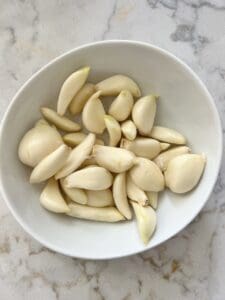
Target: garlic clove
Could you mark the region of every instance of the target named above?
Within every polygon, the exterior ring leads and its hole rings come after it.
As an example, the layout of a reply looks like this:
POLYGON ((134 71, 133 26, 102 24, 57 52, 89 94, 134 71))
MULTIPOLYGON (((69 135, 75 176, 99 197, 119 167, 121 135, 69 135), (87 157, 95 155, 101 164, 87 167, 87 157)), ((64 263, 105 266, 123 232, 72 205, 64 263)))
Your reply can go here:
POLYGON ((134 81, 134 80, 126 76, 122 75, 115 75, 113 76, 108 78, 102 81, 95 85, 96 90, 98 91, 102 91, 102 96, 112 96, 117 95, 123 90, 129 90, 134 97, 139 97, 141 96, 141 92, 138 86, 134 81))
POLYGON ((121 138, 121 130, 120 125, 117 120, 113 118, 113 117, 109 115, 105 115, 104 117, 105 125, 108 131, 109 137, 109 146, 116 146, 119 142, 121 138))
POLYGON ((144 206, 148 204, 148 198, 145 192, 138 187, 133 181, 129 173, 127 174, 127 178, 126 185, 128 198, 139 203, 140 205, 144 206))
POLYGON ((167 168, 165 172, 165 177, 166 185, 169 189, 175 193, 185 193, 191 191, 198 183, 203 173, 205 166, 206 160, 205 155, 195 154, 184 154, 177 156, 170 160, 168 164, 167 168))
POLYGON ((168 149, 171 145, 168 143, 160 143, 161 151, 164 151, 168 149))
POLYGON ((114 206, 114 202, 112 194, 112 192, 110 189, 106 189, 104 190, 96 190, 98 191, 91 190, 87 190, 87 195, 88 201, 87 205, 93 207, 101 207, 114 206))
POLYGON ((158 166, 152 161, 148 159, 139 157, 135 159, 135 163, 131 170, 129 171, 132 179, 137 186, 141 189, 145 191, 151 191, 158 192, 164 189, 164 178, 162 173, 158 166))
POLYGON ((94 145, 93 150, 93 156, 95 159, 98 165, 103 167, 112 172, 119 173, 124 172, 132 167, 134 163, 135 157, 135 155, 131 152, 125 149, 118 148, 98 145, 94 145))
POLYGON ((73 172, 80 167, 80 166, 85 160, 88 157, 92 150, 93 146, 95 142, 95 135, 91 133, 87 135, 87 136, 77 147, 72 150, 65 163, 61 170, 56 174, 55 178, 58 179, 65 177, 73 172))
POLYGON ((90 220, 94 221, 111 222, 116 222, 125 220, 125 219, 115 207, 102 207, 100 208, 85 206, 73 203, 69 203, 69 206, 68 204, 70 211, 66 214, 68 215, 76 218, 90 220))
POLYGON ((181 145, 186 143, 186 141, 185 137, 178 132, 172 129, 164 127, 158 126, 154 126, 151 131, 150 134, 151 137, 158 140, 168 143, 175 144, 179 144, 181 145))
POLYGON ((35 127, 44 125, 47 126, 45 125, 49 126, 49 124, 46 120, 42 119, 40 119, 35 123, 35 127))
POLYGON ((128 90, 122 90, 115 100, 112 103, 109 109, 109 111, 108 113, 112 116, 118 121, 123 121, 127 119, 131 113, 134 104, 134 100, 132 95, 130 91, 128 90))
POLYGON ((125 138, 131 141, 135 139, 137 134, 137 129, 133 121, 129 120, 126 121, 121 124, 121 130, 125 138))
POLYGON ((81 113, 82 110, 84 106, 90 97, 94 94, 95 90, 95 88, 94 84, 90 83, 86 83, 78 92, 74 97, 71 102, 69 108, 70 111, 73 115, 81 113))
POLYGON ((102 91, 98 91, 93 95, 91 97, 84 106, 82 114, 82 120, 85 127, 85 128, 91 132, 98 134, 102 134, 105 128, 105 124, 104 119, 105 111, 102 103, 99 97, 102 91))
POLYGON ((97 165, 97 163, 94 157, 89 157, 91 158, 87 158, 82 164, 80 168, 82 168, 93 165, 97 165))
MULTIPOLYGON (((79 145, 87 136, 85 133, 81 132, 77 132, 73 133, 70 133, 63 136, 63 141, 68 145, 72 147, 79 145)), ((104 145, 104 141, 101 139, 96 139, 95 144, 100 145, 104 145)))
POLYGON ((84 190, 77 188, 67 188, 64 181, 66 179, 60 179, 60 185, 63 191, 69 198, 71 200, 77 203, 85 205, 88 201, 88 198, 84 190))
POLYGON ((148 243, 156 228, 156 222, 157 220, 155 211, 150 207, 149 206, 145 207, 144 207, 139 204, 132 201, 131 202, 132 205, 136 216, 139 233, 142 240, 146 245, 148 243))
POLYGON ((59 189, 58 182, 53 178, 52 178, 48 180, 47 184, 41 194, 40 198, 40 202, 43 207, 48 210, 52 212, 59 213, 64 213, 69 212, 70 209, 69 208, 62 196, 59 189))
POLYGON ((48 155, 36 165, 32 172, 30 176, 30 183, 38 183, 46 180, 53 176, 62 168, 66 161, 68 157, 70 152, 70 148, 64 144, 58 147, 55 151, 54 151, 48 155))
POLYGON ((42 115, 51 123, 57 127, 59 129, 70 132, 79 131, 81 128, 80 124, 74 122, 65 117, 61 116, 58 114, 53 110, 46 107, 42 107, 41 110, 42 115))
POLYGON ((65 178, 65 185, 69 188, 74 188, 74 187, 83 189, 92 190, 103 190, 109 188, 112 184, 113 178, 110 172, 108 171, 104 168, 96 166, 89 166, 89 167, 82 169, 71 174, 65 178))
POLYGON ((128 219, 130 220, 132 217, 131 209, 130 208, 128 202, 126 188, 126 174, 124 171, 123 173, 117 174, 114 179, 113 186, 113 197, 117 208, 120 212, 123 215, 128 219))
POLYGON ((145 135, 149 135, 153 126, 154 121, 156 113, 156 97, 153 95, 149 95, 141 98, 134 104, 132 112, 132 118, 140 134, 145 135))
POLYGON ((189 148, 185 146, 178 146, 173 148, 158 155, 154 160, 154 161, 162 171, 165 171, 167 168, 169 161, 175 157, 180 155, 185 154, 190 152, 190 148, 189 148))
POLYGON ((150 204, 152 208, 156 210, 158 205, 158 193, 156 192, 146 192, 147 196, 148 196, 149 204, 149 206, 150 204))
POLYGON ((60 116, 64 115, 67 109, 73 98, 82 87, 84 84, 88 76, 90 69, 90 67, 84 67, 71 74, 65 81, 62 86, 59 94, 57 106, 57 112, 60 116))

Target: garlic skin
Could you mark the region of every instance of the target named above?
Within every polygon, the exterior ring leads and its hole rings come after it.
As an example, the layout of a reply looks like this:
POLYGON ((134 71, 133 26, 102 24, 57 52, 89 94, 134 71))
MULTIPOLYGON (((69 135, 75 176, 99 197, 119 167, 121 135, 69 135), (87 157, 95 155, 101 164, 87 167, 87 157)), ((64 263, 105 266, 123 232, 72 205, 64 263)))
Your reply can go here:
POLYGON ((96 90, 99 91, 99 89, 102 93, 102 96, 113 96, 118 95, 121 91, 126 90, 130 91, 133 96, 135 97, 139 97, 141 96, 141 92, 138 86, 134 81, 134 80, 126 76, 118 74, 108 78, 102 81, 95 85, 96 90))
POLYGON ((55 150, 64 143, 60 135, 56 129, 52 127, 47 124, 44 124, 43 120, 39 120, 34 128, 30 129, 23 137, 19 145, 18 150, 18 155, 21 162, 28 166, 35 167, 42 159, 55 150))
POLYGON ((108 131, 109 137, 109 146, 116 146, 119 142, 121 138, 121 130, 120 125, 117 120, 113 118, 113 117, 109 115, 105 115, 104 117, 105 125, 108 131))
POLYGON ((127 175, 127 179, 126 184, 127 194, 128 198, 134 201, 139 203, 140 205, 144 206, 148 204, 148 199, 147 194, 136 185, 133 181, 129 173, 127 175))
POLYGON ((133 121, 129 120, 126 121, 121 124, 121 129, 123 136, 127 139, 131 141, 135 139, 137 135, 137 129, 133 121))
POLYGON ((168 166, 165 172, 165 177, 166 185, 169 189, 175 193, 185 193, 191 191, 198 183, 203 173, 205 166, 206 160, 205 155, 195 154, 184 154, 178 156, 174 158, 169 161, 168 166))
POLYGON ((148 159, 137 157, 134 165, 132 168, 129 172, 134 183, 141 189, 145 191, 151 191, 158 192, 164 189, 164 178, 162 173, 158 166, 152 161, 148 159))
POLYGON ((94 145, 93 150, 93 156, 95 159, 98 165, 103 167, 112 172, 117 173, 121 173, 126 171, 132 167, 134 163, 135 157, 135 155, 131 152, 125 149, 118 148, 98 145, 94 145))
POLYGON ((49 179, 47 184, 43 190, 40 196, 40 202, 43 207, 48 210, 55 213, 65 213, 69 212, 70 209, 69 208, 62 196, 60 192, 59 187, 57 182, 54 178, 50 178, 52 179, 49 179))
POLYGON ((156 228, 157 217, 155 212, 150 206, 144 207, 139 204, 132 201, 131 202, 132 206, 134 210, 136 216, 139 233, 141 238, 145 245, 148 243, 156 228))
POLYGON ((88 198, 84 190, 77 188, 68 188, 66 187, 64 179, 60 179, 60 185, 63 191, 68 197, 71 200, 77 203, 85 205, 88 201, 88 198))
POLYGON ((151 131, 150 134, 151 137, 158 140, 168 143, 180 145, 186 144, 186 140, 185 137, 178 132, 172 129, 160 126, 154 126, 151 131))
POLYGON ((60 116, 64 115, 67 109, 73 98, 82 87, 86 81, 87 78, 89 74, 90 68, 91 67, 84 67, 71 74, 65 81, 62 86, 59 94, 57 106, 57 112, 60 116))
POLYGON ((117 174, 114 179, 113 186, 113 197, 117 208, 120 212, 123 215, 128 219, 130 220, 132 217, 131 209, 130 209, 127 197, 126 188, 126 174, 124 171, 123 173, 117 174))
POLYGON ((149 204, 149 206, 150 204, 152 208, 156 210, 158 205, 158 193, 156 192, 146 192, 147 196, 148 196, 149 204))
POLYGON ((120 93, 110 106, 108 113, 118 121, 123 121, 127 119, 131 113, 134 104, 134 100, 132 95, 130 91, 128 90, 124 90, 120 92, 120 93))
POLYGON ((95 90, 95 88, 94 84, 90 83, 86 83, 78 92, 73 98, 70 104, 69 109, 71 113, 71 114, 75 115, 81 113, 82 110, 84 106, 90 97, 94 94, 95 90))
POLYGON ((103 207, 114 206, 114 202, 112 194, 112 192, 110 189, 107 189, 103 190, 96 191, 92 190, 88 190, 86 191, 88 200, 87 205, 93 207, 103 207))
MULTIPOLYGON (((68 146, 73 147, 79 145, 87 136, 88 135, 82 132, 76 132, 74 133, 70 133, 63 136, 63 140, 68 146)), ((102 145, 104 145, 104 141, 101 139, 96 139, 95 142, 95 144, 102 145)))
POLYGON ((70 210, 67 214, 68 215, 72 217, 89 220, 95 221, 108 222, 117 222, 125 220, 124 216, 114 207, 102 207, 100 208, 85 206, 73 203, 69 203, 68 206, 70 210))
POLYGON ((65 178, 65 186, 69 188, 78 188, 90 190, 104 190, 108 188, 112 185, 113 179, 113 177, 109 171, 108 171, 104 168, 96 166, 88 166, 88 167, 75 172, 71 174, 65 178))
POLYGON ((146 135, 147 137, 150 133, 153 126, 154 121, 156 113, 156 97, 153 95, 149 95, 141 98, 134 104, 132 112, 132 118, 137 128, 141 135, 146 135))
POLYGON ((154 161, 162 171, 165 171, 167 168, 169 161, 175 157, 180 155, 185 154, 190 152, 190 148, 189 148, 185 146, 178 146, 173 148, 158 155, 154 160, 154 161))
POLYGON ((105 112, 104 107, 99 97, 101 93, 101 91, 99 91, 94 94, 91 97, 86 103, 83 109, 82 116, 82 121, 86 129, 91 132, 98 134, 102 134, 105 128, 105 124, 104 120, 105 112))

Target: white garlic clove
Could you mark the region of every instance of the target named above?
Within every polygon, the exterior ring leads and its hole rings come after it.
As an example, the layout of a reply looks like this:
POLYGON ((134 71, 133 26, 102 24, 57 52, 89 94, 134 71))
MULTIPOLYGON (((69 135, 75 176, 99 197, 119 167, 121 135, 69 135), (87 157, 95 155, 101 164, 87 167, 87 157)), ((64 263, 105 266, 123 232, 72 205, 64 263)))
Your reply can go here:
POLYGON ((68 204, 70 211, 66 214, 68 215, 76 218, 90 220, 94 221, 109 222, 116 222, 125 220, 124 216, 114 207, 102 207, 100 208, 85 206, 73 203, 69 203, 69 206, 68 204))
POLYGON ((155 211, 149 206, 145 207, 144 207, 139 204, 132 201, 131 202, 132 205, 136 216, 139 233, 142 240, 145 244, 147 244, 152 236, 156 228, 156 224, 157 220, 155 211))
POLYGON ((88 157, 92 150, 93 146, 95 142, 95 135, 91 133, 87 135, 87 136, 77 147, 72 150, 66 162, 61 170, 56 174, 55 178, 58 179, 65 177, 80 167, 80 166, 85 160, 88 157))
POLYGON ((134 104, 134 100, 132 95, 130 91, 126 90, 124 90, 120 92, 120 93, 117 97, 112 103, 109 109, 109 111, 108 113, 112 116, 118 121, 123 121, 127 119, 131 113, 134 104))
POLYGON ((169 161, 175 157, 180 155, 185 154, 190 152, 190 148, 189 148, 185 146, 177 146, 158 155, 154 160, 154 161, 162 171, 165 171, 167 168, 169 161))
POLYGON ((109 115, 105 115, 104 117, 105 125, 108 131, 109 137, 109 146, 116 146, 119 142, 121 138, 121 130, 120 125, 117 120, 113 118, 113 117, 109 115))
POLYGON ((88 76, 90 69, 90 67, 84 67, 73 73, 66 79, 61 88, 58 99, 57 108, 57 112, 60 116, 64 115, 67 109, 73 98, 82 87, 84 84, 88 76))
POLYGON ((133 121, 129 120, 126 121, 121 124, 121 130, 125 138, 132 141, 133 140, 136 138, 137 133, 137 129, 133 121))
POLYGON ((133 181, 129 173, 127 174, 127 178, 126 185, 128 198, 139 203, 140 204, 144 206, 147 205, 148 201, 148 198, 145 192, 138 187, 133 181))
POLYGON ((30 183, 38 183, 46 180, 53 176, 62 168, 66 161, 68 157, 70 152, 70 148, 64 144, 58 147, 55 151, 54 151, 48 155, 36 165, 32 172, 30 176, 30 183))
POLYGON ((81 113, 82 110, 84 106, 90 97, 94 94, 95 90, 95 88, 94 84, 90 83, 86 83, 78 92, 74 97, 71 102, 69 108, 70 111, 73 115, 81 113))
MULTIPOLYGON (((76 132, 74 133, 70 133, 63 136, 63 141, 68 145, 72 147, 79 145, 87 136, 88 135, 82 132, 76 132)), ((95 144, 100 145, 104 145, 104 141, 101 139, 96 139, 95 144)))
POLYGON ((131 152, 125 149, 118 148, 114 147, 103 146, 99 145, 95 145, 93 148, 93 156, 95 159, 98 165, 103 167, 112 172, 119 173, 124 172, 132 167, 134 163, 135 157, 135 155, 131 152))
POLYGON ((156 112, 156 97, 153 95, 149 95, 139 99, 134 105, 132 112, 132 118, 140 134, 145 135, 149 135, 153 126, 154 121, 156 112))
POLYGON ((91 132, 98 134, 102 134, 105 128, 105 124, 104 119, 105 111, 102 103, 99 97, 102 91, 98 91, 93 95, 91 97, 86 103, 83 109, 82 116, 82 120, 85 127, 85 128, 91 132))
POLYGON ((61 116, 58 114, 53 110, 46 107, 42 107, 41 110, 42 115, 51 123, 57 127, 59 129, 70 132, 79 131, 81 128, 80 124, 74 122, 65 117, 61 116))
POLYGON ((165 177, 166 185, 169 189, 175 193, 185 193, 191 191, 198 183, 203 173, 206 161, 205 155, 195 154, 184 154, 173 158, 169 161, 168 166, 165 172, 165 177))
POLYGON ((158 126, 154 126, 151 131, 150 136, 155 139, 168 143, 175 144, 179 144, 181 145, 186 143, 186 141, 185 137, 178 132, 172 129, 164 127, 158 126))
POLYGON ((156 210, 158 205, 158 193, 156 192, 146 192, 146 193, 148 197, 148 199, 149 205, 156 210))
POLYGON ((160 143, 161 149, 161 151, 164 151, 168 149, 171 145, 168 143, 160 143))
POLYGON ((115 75, 113 76, 108 78, 102 81, 95 85, 96 90, 98 90, 102 91, 102 95, 105 96, 114 96, 119 94, 122 90, 129 90, 134 97, 139 97, 141 96, 141 92, 138 86, 134 81, 134 80, 126 76, 122 75, 115 75))
POLYGON ((68 197, 71 200, 77 203, 85 205, 88 201, 88 198, 84 190, 77 188, 68 188, 66 187, 64 179, 60 179, 60 185, 63 191, 68 197))
POLYGON ((162 173, 158 166, 155 163, 148 159, 139 157, 135 159, 135 163, 131 170, 129 171, 132 179, 137 186, 141 189, 145 191, 151 191, 158 192, 164 189, 164 178, 162 173))
POLYGON ((128 219, 130 220, 132 217, 131 209, 130 209, 127 197, 126 186, 126 174, 124 171, 123 173, 117 174, 114 179, 113 186, 113 197, 117 208, 120 212, 123 215, 128 219))
POLYGON ((110 189, 107 189, 103 190, 95 191, 91 190, 87 190, 87 194, 88 200, 87 205, 93 207, 101 207, 114 206, 114 202, 112 194, 112 192, 110 189))
POLYGON ((90 157, 88 158, 84 161, 80 167, 81 169, 85 167, 93 165, 97 165, 97 163, 94 157, 90 157))
POLYGON ((108 188, 112 185, 113 177, 109 171, 104 168, 96 166, 89 166, 89 167, 82 169, 71 174, 67 177, 65 179, 65 185, 69 188, 73 188, 75 187, 83 189, 92 190, 103 190, 108 188))
POLYGON ((52 179, 49 179, 47 184, 42 192, 40 196, 40 202, 43 207, 48 210, 52 212, 59 213, 64 213, 69 212, 70 209, 69 208, 62 196, 59 189, 58 183, 54 178, 50 178, 52 179))

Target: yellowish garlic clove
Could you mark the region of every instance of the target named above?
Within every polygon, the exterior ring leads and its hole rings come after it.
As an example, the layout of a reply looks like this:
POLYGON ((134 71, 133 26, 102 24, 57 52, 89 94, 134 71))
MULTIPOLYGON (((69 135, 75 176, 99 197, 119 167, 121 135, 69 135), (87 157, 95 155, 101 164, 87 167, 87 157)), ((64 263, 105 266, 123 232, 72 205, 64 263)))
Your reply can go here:
MULTIPOLYGON (((88 135, 82 132, 76 132, 74 133, 70 133, 63 136, 63 141, 68 145, 72 147, 79 145, 87 136, 88 135)), ((100 145, 104 145, 104 141, 101 139, 96 139, 95 144, 100 145)))
POLYGON ((100 90, 102 92, 102 96, 113 96, 118 95, 121 91, 126 90, 130 91, 133 96, 135 97, 139 97, 141 96, 141 92, 138 86, 134 81, 134 80, 126 76, 122 75, 115 75, 113 76, 108 78, 102 81, 95 85, 96 90, 100 90))
POLYGON ((126 187, 127 189, 127 194, 128 198, 139 203, 140 205, 144 206, 148 204, 148 198, 145 192, 138 187, 133 181, 129 173, 127 175, 126 187))
POLYGON ((60 116, 64 115, 69 105, 74 97, 82 87, 86 81, 87 78, 89 74, 90 68, 91 67, 84 67, 73 73, 66 79, 61 88, 58 99, 57 108, 57 112, 60 116))
POLYGON ((148 95, 139 99, 134 105, 132 112, 132 118, 140 134, 145 135, 149 135, 153 126, 154 121, 156 112, 156 96, 152 95, 148 95))
POLYGON ((158 205, 158 193, 156 192, 146 192, 146 193, 148 197, 148 199, 149 205, 156 210, 158 205))
POLYGON ((161 149, 161 151, 164 151, 168 149, 171 145, 168 143, 160 143, 161 149))
POLYGON ((77 203, 85 205, 88 201, 88 198, 85 191, 81 189, 77 188, 67 188, 65 184, 65 179, 60 179, 60 185, 63 191, 68 197, 71 200, 77 203))
POLYGON ((112 116, 118 121, 123 121, 127 119, 131 113, 134 104, 134 100, 132 95, 130 91, 128 90, 124 90, 120 92, 120 93, 117 97, 112 103, 109 109, 109 111, 108 113, 112 116))
POLYGON ((191 191, 198 183, 203 173, 205 166, 206 160, 205 155, 195 154, 184 154, 175 157, 169 161, 167 168, 165 172, 165 177, 166 185, 169 189, 175 193, 185 193, 191 191))
POLYGON ((133 121, 129 120, 126 121, 121 124, 121 130, 125 138, 131 141, 135 139, 137 134, 137 129, 133 121))
POLYGON ((82 168, 93 165, 97 165, 97 163, 94 157, 90 157, 86 159, 82 164, 80 168, 82 168))
POLYGON ((107 189, 103 190, 96 191, 92 190, 87 190, 87 196, 88 200, 87 205, 93 207, 103 207, 114 206, 114 202, 112 194, 112 192, 110 189, 107 189))
POLYGON ((172 129, 164 127, 158 126, 154 126, 151 131, 150 136, 155 139, 168 143, 175 144, 179 144, 181 145, 186 143, 186 141, 185 137, 178 132, 172 129))
POLYGON ((128 219, 130 220, 132 217, 131 209, 130 209, 127 197, 126 186, 126 174, 124 171, 123 173, 117 174, 114 179, 113 186, 113 196, 115 204, 117 208, 120 212, 123 215, 128 219))
POLYGON ((119 142, 121 138, 121 130, 120 125, 117 120, 113 118, 113 117, 109 115, 105 115, 104 117, 105 125, 108 131, 109 137, 109 146, 116 146, 119 142))
POLYGON ((66 213, 70 210, 67 204, 63 198, 61 194, 59 188, 58 183, 54 178, 50 178, 52 179, 49 179, 47 184, 41 194, 40 198, 40 202, 43 207, 48 210, 55 213, 66 213))

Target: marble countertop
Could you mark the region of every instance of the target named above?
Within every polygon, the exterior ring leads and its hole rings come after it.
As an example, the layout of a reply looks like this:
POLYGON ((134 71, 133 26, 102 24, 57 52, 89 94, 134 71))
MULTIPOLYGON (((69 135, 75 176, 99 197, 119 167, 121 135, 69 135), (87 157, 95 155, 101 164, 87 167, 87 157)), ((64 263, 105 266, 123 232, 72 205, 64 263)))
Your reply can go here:
MULTIPOLYGON (((52 59, 70 49, 88 42, 106 39, 131 39, 149 42, 169 50, 187 63, 201 78, 205 82, 214 98, 224 125, 225 109, 225 0, 219 0, 110 0, 67 0, 44 0, 16 0, 10 1, 0 0, 0 119, 18 88, 37 70, 52 59)), ((171 240, 154 249, 143 254, 117 260, 97 262, 73 259, 50 251, 35 241, 21 229, 8 210, 2 199, 0 199, 0 300, 42 299, 53 300, 57 299, 108 300, 183 299, 220 300, 225 299, 225 238, 225 164, 223 164, 214 192, 201 213, 188 227, 171 240)))

